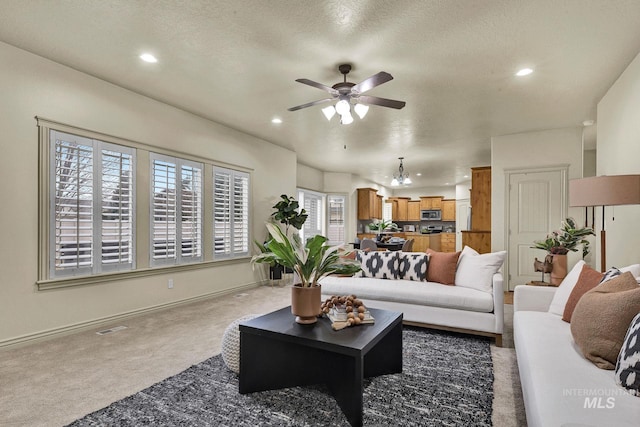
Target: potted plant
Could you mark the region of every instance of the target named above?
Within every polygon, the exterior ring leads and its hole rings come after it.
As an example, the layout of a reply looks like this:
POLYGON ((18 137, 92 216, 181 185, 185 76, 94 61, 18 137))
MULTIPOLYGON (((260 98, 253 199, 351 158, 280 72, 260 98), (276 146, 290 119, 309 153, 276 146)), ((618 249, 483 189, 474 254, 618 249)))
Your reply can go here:
POLYGON ((368 225, 368 228, 372 231, 377 231, 378 235, 377 240, 381 240, 383 232, 388 229, 393 230, 397 230, 398 228, 397 224, 393 223, 392 221, 382 220, 379 222, 375 223, 375 222, 368 225))
POLYGON ((582 246, 582 257, 584 258, 590 252, 589 241, 585 238, 590 235, 595 235, 594 231, 590 228, 586 227, 578 227, 575 220, 569 217, 562 222, 561 229, 548 234, 544 240, 534 241, 534 245, 530 248, 541 249, 547 251, 553 258, 550 283, 558 286, 567 273, 567 254, 570 252, 577 252, 579 246, 582 246))
POLYGON ((268 243, 269 251, 258 254, 252 257, 252 263, 274 263, 293 270, 296 276, 296 282, 292 287, 292 312, 296 316, 296 322, 303 324, 315 323, 320 312, 321 296, 321 287, 318 281, 323 277, 331 273, 344 274, 351 274, 360 270, 359 262, 345 258, 348 253, 340 252, 340 246, 330 247, 327 243, 327 238, 318 234, 303 244, 297 230, 283 230, 276 223, 267 223, 266 226, 272 238, 268 243))
MULTIPOLYGON (((298 201, 292 196, 288 196, 282 193, 280 201, 273 206, 275 210, 271 215, 272 220, 279 222, 285 226, 285 230, 288 231, 290 226, 300 230, 306 221, 308 215, 304 208, 300 210, 298 201)), ((270 277, 274 280, 281 280, 282 274, 286 272, 284 267, 275 263, 270 263, 270 277)), ((256 241, 255 242, 261 252, 269 252, 269 242, 272 236, 268 235, 263 245, 256 241)))

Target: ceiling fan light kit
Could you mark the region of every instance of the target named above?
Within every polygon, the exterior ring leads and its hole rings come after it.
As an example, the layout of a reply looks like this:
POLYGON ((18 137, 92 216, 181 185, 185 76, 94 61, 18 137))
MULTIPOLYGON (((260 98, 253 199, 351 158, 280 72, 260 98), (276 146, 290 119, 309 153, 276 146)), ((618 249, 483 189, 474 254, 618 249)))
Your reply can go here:
POLYGON ((398 186, 403 185, 407 186, 412 184, 409 174, 404 172, 403 161, 404 157, 399 157, 400 163, 399 168, 397 173, 394 173, 393 178, 390 184, 392 186, 398 186))
POLYGON ((352 100, 355 104, 353 109, 360 119, 364 119, 368 112, 369 108, 368 104, 376 105, 390 108, 401 109, 407 104, 403 101, 400 101, 365 95, 361 95, 365 92, 379 85, 388 82, 394 78, 388 73, 384 72, 380 72, 366 79, 358 84, 351 83, 346 81, 346 76, 351 70, 351 64, 342 64, 338 67, 343 76, 343 82, 337 83, 331 87, 306 79, 298 79, 295 81, 329 92, 332 97, 319 100, 289 108, 288 111, 295 111, 320 104, 337 100, 336 104, 322 109, 324 116, 330 121, 336 113, 340 116, 340 123, 345 124, 351 124, 354 120, 351 112, 352 100))

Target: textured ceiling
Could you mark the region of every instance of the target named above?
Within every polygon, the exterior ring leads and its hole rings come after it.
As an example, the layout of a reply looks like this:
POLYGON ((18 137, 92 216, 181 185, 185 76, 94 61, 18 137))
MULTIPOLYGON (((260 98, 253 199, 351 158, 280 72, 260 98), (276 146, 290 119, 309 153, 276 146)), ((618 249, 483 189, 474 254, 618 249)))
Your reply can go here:
POLYGON ((470 167, 490 164, 490 140, 491 136, 579 125, 586 119, 596 120, 596 104, 640 50, 640 0, 442 0, 370 1, 358 0, 304 1, 250 0, 223 1, 43 0, 1 0, 0 5, 0 40, 44 57, 295 151, 301 163, 323 170, 354 173, 386 186, 398 165, 397 157, 405 156, 405 166, 417 186, 436 186, 464 181, 470 167), (372 106, 366 119, 341 126, 335 117, 330 123, 321 115, 321 105, 289 113, 286 108, 326 97, 323 91, 293 81, 304 77, 330 86, 342 80, 336 65, 346 62, 354 65, 348 80, 356 83, 382 70, 391 73, 395 79, 373 89, 367 94, 406 101, 407 105, 402 111, 372 106), (159 58, 158 64, 141 63, 137 55, 149 51, 159 58), (525 78, 514 78, 514 72, 527 65, 536 72, 525 78), (283 124, 271 124, 272 117, 281 117, 283 124))

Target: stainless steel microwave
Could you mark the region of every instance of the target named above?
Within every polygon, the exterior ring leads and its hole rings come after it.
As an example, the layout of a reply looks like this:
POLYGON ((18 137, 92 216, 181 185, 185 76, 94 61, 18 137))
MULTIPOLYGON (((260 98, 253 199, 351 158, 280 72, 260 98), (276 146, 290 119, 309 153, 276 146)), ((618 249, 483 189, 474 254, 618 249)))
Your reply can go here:
POLYGON ((441 219, 441 210, 421 210, 421 220, 426 221, 440 221, 441 219))

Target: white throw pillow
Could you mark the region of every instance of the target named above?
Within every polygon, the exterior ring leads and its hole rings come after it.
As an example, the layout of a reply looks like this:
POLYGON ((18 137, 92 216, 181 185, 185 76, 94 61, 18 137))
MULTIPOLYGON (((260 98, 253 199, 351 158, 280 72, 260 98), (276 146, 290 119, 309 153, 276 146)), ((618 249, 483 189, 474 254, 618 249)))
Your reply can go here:
POLYGON ((506 255, 506 251, 501 251, 493 253, 479 254, 474 250, 465 246, 461 254, 455 277, 455 285, 483 291, 489 293, 493 293, 493 276, 503 265, 506 255))
POLYGON ((556 291, 549 308, 548 312, 561 316, 563 315, 566 303, 572 291, 576 284, 583 267, 585 264, 584 260, 580 260, 576 264, 563 280, 556 291))
POLYGON ((632 273, 634 277, 636 277, 640 276, 640 264, 635 264, 620 268, 621 273, 627 272, 631 272, 632 273))

